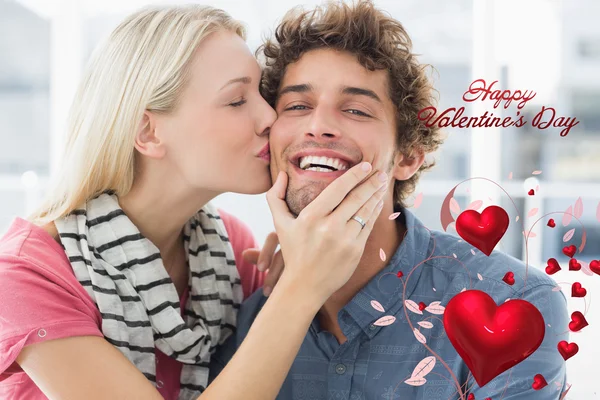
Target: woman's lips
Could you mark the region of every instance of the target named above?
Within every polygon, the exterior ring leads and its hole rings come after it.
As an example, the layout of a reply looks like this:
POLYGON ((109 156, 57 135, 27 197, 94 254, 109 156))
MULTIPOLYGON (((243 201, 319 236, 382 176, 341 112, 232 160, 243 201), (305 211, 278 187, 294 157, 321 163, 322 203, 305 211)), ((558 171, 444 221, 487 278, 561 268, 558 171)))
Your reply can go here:
POLYGON ((264 160, 269 163, 270 163, 270 147, 268 142, 261 150, 257 156, 258 157, 264 160))

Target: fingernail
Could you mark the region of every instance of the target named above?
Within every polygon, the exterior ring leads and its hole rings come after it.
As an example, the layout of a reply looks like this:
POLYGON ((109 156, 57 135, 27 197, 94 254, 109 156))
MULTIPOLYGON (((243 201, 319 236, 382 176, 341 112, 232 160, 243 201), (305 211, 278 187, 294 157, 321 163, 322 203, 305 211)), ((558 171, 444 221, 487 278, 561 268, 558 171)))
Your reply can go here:
POLYGON ((363 162, 362 166, 362 170, 366 172, 369 172, 371 168, 371 167, 370 163, 366 162, 363 162))
POLYGON ((266 286, 263 289, 263 294, 266 298, 267 297, 270 295, 272 289, 270 287, 266 286))
POLYGON ((385 182, 387 179, 387 174, 384 172, 380 172, 378 175, 378 179, 383 182, 385 182))

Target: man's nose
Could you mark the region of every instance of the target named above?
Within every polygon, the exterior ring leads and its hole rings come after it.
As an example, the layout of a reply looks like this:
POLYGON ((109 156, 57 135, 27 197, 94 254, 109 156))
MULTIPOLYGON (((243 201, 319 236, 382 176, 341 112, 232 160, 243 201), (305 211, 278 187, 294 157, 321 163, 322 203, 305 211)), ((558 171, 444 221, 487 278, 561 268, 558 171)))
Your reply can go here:
POLYGON ((323 108, 316 108, 311 117, 305 134, 317 140, 330 140, 341 137, 341 133, 337 123, 335 121, 334 113, 330 110, 323 108))

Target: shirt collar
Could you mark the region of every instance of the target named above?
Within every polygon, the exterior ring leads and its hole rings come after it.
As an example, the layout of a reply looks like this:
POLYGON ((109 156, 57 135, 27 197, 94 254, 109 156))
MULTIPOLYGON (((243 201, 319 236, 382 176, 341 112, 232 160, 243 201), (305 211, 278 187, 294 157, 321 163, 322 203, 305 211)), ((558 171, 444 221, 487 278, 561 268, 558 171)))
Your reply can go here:
MULTIPOLYGON (((409 211, 403 208, 398 208, 394 211, 401 213, 398 218, 402 218, 406 229, 406 235, 386 266, 367 283, 338 314, 338 322, 345 336, 350 340, 359 333, 358 327, 371 338, 382 327, 371 325, 384 315, 394 315, 402 305, 403 291, 406 283, 405 297, 409 298, 415 288, 422 270, 420 263, 428 257, 431 235, 428 229, 409 211), (386 309, 384 313, 376 310, 371 304, 372 299, 378 301, 386 309), (398 279, 397 274, 401 271, 403 276, 398 279)), ((319 330, 319 325, 316 317, 312 325, 314 329, 319 330)))

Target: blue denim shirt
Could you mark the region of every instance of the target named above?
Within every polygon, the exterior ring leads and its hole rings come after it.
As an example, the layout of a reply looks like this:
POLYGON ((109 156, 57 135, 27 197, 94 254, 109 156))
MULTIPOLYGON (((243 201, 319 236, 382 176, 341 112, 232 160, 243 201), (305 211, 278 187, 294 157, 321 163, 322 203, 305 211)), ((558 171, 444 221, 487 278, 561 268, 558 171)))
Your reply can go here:
MULTIPOLYGON (((412 213, 402 208, 407 234, 386 267, 375 276, 338 314, 338 323, 348 341, 340 345, 332 334, 321 329, 318 319, 314 319, 277 398, 281 400, 360 400, 403 399, 444 400, 460 398, 449 372, 438 358, 433 370, 424 378, 428 381, 423 386, 412 386, 405 383, 419 362, 432 354, 416 338, 407 321, 406 315, 425 337, 427 345, 440 356, 460 382, 474 394, 476 400, 492 399, 529 400, 558 399, 566 387, 566 365, 557 348, 558 341, 568 340, 568 315, 565 297, 561 291, 552 291, 557 284, 542 271, 530 266, 525 286, 525 266, 523 262, 495 250, 489 257, 458 237, 442 232, 428 231, 412 213), (403 293, 405 283, 405 299, 428 304, 437 301, 443 306, 464 288, 485 291, 499 306, 510 298, 521 298, 535 305, 542 314, 546 325, 544 340, 538 349, 526 359, 480 388, 446 336, 442 321, 444 315, 435 315, 423 310, 423 315, 404 309, 403 293), (542 390, 533 390, 532 385, 535 374, 542 374, 548 383, 542 390), (394 315, 397 321, 386 327, 372 324, 384 315, 394 315), (515 283, 511 286, 501 280, 507 271, 515 272, 515 283), (371 306, 372 299, 378 301, 385 310, 384 314, 371 306), (427 330, 417 324, 426 319, 434 325, 427 330), (401 278, 395 276, 400 270, 405 275, 401 278), (425 263, 410 271, 427 258, 425 263)), ((221 371, 245 337, 254 319, 267 299, 259 290, 242 304, 238 317, 238 331, 215 354, 211 367, 211 380, 221 371)))

